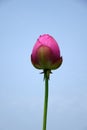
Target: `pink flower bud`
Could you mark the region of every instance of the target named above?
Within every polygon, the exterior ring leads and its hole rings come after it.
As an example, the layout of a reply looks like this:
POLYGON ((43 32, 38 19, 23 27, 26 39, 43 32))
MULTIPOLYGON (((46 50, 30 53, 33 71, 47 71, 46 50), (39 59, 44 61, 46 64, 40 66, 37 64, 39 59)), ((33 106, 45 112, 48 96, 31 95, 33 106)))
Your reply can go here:
POLYGON ((33 66, 37 68, 38 69, 43 69, 43 70, 47 69, 51 70, 53 69, 57 69, 62 63, 62 57, 60 55, 60 50, 58 45, 56 41, 53 37, 48 34, 43 34, 45 35, 42 35, 37 39, 36 44, 35 44, 31 55, 31 59, 33 66))

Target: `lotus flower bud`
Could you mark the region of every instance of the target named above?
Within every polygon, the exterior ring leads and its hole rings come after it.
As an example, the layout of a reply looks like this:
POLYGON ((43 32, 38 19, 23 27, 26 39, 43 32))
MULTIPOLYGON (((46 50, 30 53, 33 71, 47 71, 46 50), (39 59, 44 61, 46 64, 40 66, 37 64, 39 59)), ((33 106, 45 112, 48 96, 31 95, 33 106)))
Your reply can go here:
POLYGON ((41 35, 37 40, 33 48, 31 56, 31 61, 34 67, 38 69, 42 69, 44 70, 48 69, 49 70, 53 70, 59 68, 62 63, 62 57, 60 55, 60 50, 58 45, 56 41, 53 37, 48 34, 43 34, 45 35, 41 35))

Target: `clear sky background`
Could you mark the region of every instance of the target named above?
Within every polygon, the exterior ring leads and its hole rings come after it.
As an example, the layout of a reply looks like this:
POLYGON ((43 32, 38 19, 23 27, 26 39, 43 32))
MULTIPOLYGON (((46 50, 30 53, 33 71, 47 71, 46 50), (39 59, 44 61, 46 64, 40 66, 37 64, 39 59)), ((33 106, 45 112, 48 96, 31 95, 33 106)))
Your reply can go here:
POLYGON ((50 78, 49 89, 49 96, 48 117, 47 130, 87 130, 87 1, 85 0, 24 0, 0 0, 0 130, 42 130, 43 109, 44 93, 44 86, 43 75, 39 74, 41 71, 34 68, 31 63, 30 56, 34 45, 39 35, 47 33, 53 36, 57 40, 60 47, 61 53, 63 57, 63 64, 58 70, 54 71, 50 78))

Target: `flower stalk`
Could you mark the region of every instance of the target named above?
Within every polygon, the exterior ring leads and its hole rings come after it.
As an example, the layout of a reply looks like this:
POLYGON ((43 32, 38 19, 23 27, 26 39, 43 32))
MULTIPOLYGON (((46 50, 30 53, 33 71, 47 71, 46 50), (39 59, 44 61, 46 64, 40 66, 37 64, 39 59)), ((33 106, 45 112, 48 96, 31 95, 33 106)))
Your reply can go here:
POLYGON ((48 70, 44 70, 44 74, 45 84, 45 92, 44 103, 44 107, 43 120, 43 129, 41 130, 46 130, 47 122, 47 117, 48 103, 48 94, 49 90, 48 86, 49 88, 48 84, 49 76, 50 72, 49 74, 50 71, 48 70))

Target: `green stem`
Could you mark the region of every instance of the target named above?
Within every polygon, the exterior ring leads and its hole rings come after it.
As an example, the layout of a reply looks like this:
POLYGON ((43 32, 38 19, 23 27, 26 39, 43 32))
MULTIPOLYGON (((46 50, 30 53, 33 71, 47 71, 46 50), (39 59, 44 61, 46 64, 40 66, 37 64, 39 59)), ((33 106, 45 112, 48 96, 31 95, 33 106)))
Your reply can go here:
POLYGON ((44 103, 44 107, 43 120, 43 129, 41 130, 46 130, 47 119, 47 115, 48 101, 48 81, 49 79, 48 70, 44 70, 44 74, 45 84, 45 92, 44 103))

